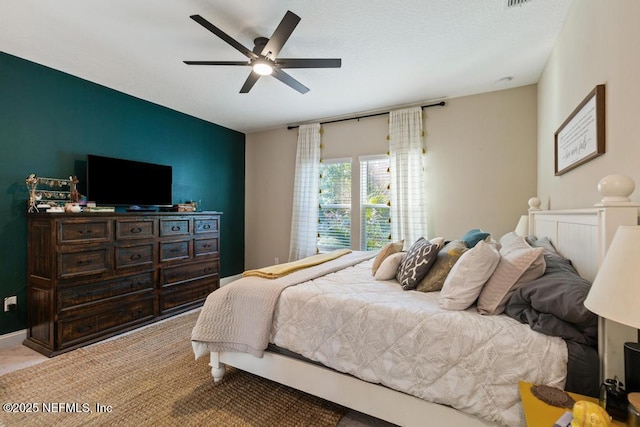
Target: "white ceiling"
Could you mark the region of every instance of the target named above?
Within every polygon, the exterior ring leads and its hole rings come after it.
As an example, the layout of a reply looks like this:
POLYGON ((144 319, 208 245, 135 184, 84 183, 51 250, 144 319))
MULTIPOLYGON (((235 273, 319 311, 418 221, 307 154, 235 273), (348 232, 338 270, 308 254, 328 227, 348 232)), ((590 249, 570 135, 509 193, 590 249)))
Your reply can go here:
POLYGON ((247 133, 298 123, 377 111, 453 97, 493 91, 537 83, 572 0, 532 0, 522 5, 507 9, 505 0, 202 0, 1 0, 0 5, 0 51, 14 55, 229 128, 247 133), (248 48, 253 49, 253 38, 270 36, 288 9, 300 16, 301 21, 280 53, 281 57, 342 57, 342 69, 291 69, 286 71, 312 90, 302 95, 272 77, 262 77, 248 94, 238 93, 250 71, 249 67, 187 66, 182 60, 246 60, 243 55, 188 17, 198 13, 248 48))

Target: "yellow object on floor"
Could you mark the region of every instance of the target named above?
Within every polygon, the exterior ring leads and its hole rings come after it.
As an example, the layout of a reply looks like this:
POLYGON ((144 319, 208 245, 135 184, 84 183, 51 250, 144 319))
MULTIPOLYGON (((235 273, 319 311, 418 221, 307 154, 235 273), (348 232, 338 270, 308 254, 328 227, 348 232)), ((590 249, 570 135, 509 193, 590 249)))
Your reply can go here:
POLYGON ((327 253, 314 255, 300 260, 271 266, 259 269, 246 271, 241 275, 244 277, 254 276, 269 279, 275 279, 305 268, 321 264, 328 261, 335 259, 352 252, 350 249, 342 249, 327 253))

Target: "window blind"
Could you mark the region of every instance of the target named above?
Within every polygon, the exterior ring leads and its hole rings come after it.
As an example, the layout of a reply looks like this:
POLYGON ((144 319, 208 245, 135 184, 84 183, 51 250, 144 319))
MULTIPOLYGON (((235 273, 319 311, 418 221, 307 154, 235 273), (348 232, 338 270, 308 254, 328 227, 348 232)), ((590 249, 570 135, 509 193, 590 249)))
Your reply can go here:
POLYGON ((389 161, 388 156, 369 156, 360 158, 360 166, 361 228, 361 250, 373 250, 378 249, 391 240, 390 206, 389 202, 390 184, 389 161))
POLYGON ((338 249, 351 247, 351 159, 337 159, 335 160, 323 160, 320 166, 319 218, 318 219, 318 252, 328 252, 338 249))

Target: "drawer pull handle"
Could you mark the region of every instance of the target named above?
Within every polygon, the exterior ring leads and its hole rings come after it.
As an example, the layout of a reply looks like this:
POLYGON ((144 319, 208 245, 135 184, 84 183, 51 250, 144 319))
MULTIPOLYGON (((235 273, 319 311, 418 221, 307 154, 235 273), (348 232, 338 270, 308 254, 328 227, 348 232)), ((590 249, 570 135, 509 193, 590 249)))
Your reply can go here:
POLYGON ((88 265, 92 263, 93 261, 89 259, 85 260, 78 260, 77 263, 79 265, 88 265))
POLYGON ((142 229, 140 227, 137 227, 133 228, 129 231, 133 234, 137 234, 142 232, 142 229))
POLYGON ((142 255, 140 254, 132 254, 130 257, 130 259, 136 261, 134 260, 138 260, 142 258, 142 255))
POLYGON ((211 225, 209 224, 204 224, 202 228, 206 230, 211 229, 211 225))
POLYGON ((211 268, 205 268, 204 271, 205 274, 212 273, 213 271, 213 269, 211 268))
POLYGON ((171 227, 171 231, 180 231, 181 229, 181 227, 176 225, 174 225, 171 227))
POLYGON ((169 251, 172 253, 179 253, 181 250, 178 248, 174 248, 169 251))
POLYGON ((207 249, 211 248, 213 246, 210 244, 204 244, 203 247, 207 249))
POLYGON ((89 234, 93 233, 93 230, 89 229, 87 230, 79 230, 78 233, 81 234, 89 234))

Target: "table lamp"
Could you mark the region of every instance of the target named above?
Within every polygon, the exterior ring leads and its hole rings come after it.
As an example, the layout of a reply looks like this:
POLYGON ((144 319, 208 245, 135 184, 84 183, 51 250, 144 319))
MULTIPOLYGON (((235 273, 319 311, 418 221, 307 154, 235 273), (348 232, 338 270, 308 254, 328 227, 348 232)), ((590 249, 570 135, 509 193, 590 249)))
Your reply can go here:
MULTIPOLYGON (((640 226, 620 226, 617 230, 596 277, 584 302, 585 307, 597 315, 621 324, 640 329, 640 226)), ((640 343, 628 342, 624 344, 625 372, 625 387, 627 392, 640 391, 640 343)))

